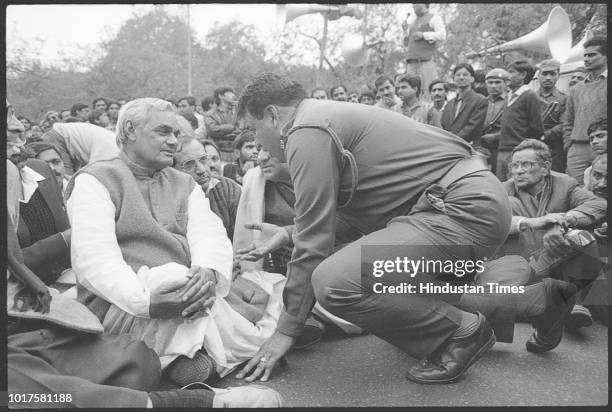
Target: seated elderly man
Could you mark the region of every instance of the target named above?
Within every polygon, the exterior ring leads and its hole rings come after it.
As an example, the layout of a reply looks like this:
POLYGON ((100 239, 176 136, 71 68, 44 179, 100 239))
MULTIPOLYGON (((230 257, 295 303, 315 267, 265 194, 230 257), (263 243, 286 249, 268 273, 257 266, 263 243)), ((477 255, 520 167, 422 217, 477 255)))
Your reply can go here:
POLYGON ((118 157, 89 164, 74 176, 66 192, 68 211, 72 226, 72 265, 77 277, 79 299, 97 315, 108 333, 127 333, 143 341, 157 353, 170 379, 180 386, 210 377, 211 362, 218 373, 224 374, 256 352, 258 346, 273 333, 282 302, 271 293, 262 322, 253 323, 232 309, 223 297, 229 293, 232 269, 232 248, 220 219, 211 211, 204 193, 191 176, 171 167, 179 133, 179 126, 174 109, 170 103, 161 99, 144 98, 130 101, 120 110, 117 126, 117 141, 122 146, 118 157))
POLYGON ((174 167, 178 170, 191 175, 200 186, 206 195, 210 203, 210 209, 221 219, 226 230, 227 235, 231 240, 233 237, 237 209, 241 193, 241 189, 239 185, 231 179, 219 176, 215 177, 212 176, 208 160, 208 156, 202 143, 194 137, 188 136, 181 136, 178 140, 177 149, 174 155, 174 167))
POLYGON ((551 171, 551 150, 542 142, 532 139, 526 139, 514 149, 509 167, 512 178, 503 183, 511 199, 513 214, 510 234, 513 242, 518 240, 518 252, 526 258, 532 257, 531 262, 537 277, 561 277, 576 285, 580 292, 570 318, 570 325, 589 326, 592 322, 590 314, 580 303, 593 280, 597 276, 600 269, 597 248, 588 232, 568 231, 568 227, 579 229, 591 229, 595 223, 607 215, 607 201, 580 187, 576 181, 568 175, 551 171), (561 268, 560 262, 565 262, 561 268))

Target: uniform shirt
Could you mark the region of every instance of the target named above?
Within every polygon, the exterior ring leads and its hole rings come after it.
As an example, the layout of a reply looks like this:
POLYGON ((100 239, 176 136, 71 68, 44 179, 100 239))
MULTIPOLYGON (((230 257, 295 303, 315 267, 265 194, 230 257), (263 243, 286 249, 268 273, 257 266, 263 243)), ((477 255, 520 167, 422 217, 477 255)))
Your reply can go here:
POLYGON ((562 119, 565 109, 567 96, 554 87, 551 91, 546 93, 541 89, 539 90, 538 95, 541 100, 541 110, 543 118, 544 136, 544 140, 546 143, 550 143, 554 141, 561 143, 563 136, 563 126, 562 119), (548 107, 556 102, 554 109, 547 114, 548 107))
POLYGON ((355 155, 358 171, 357 190, 350 204, 337 212, 338 198, 343 203, 351 189, 351 173, 348 163, 343 169, 340 153, 328 133, 318 129, 306 128, 295 131, 288 137, 286 153, 296 198, 294 249, 287 273, 287 281, 284 293, 284 306, 277 329, 286 335, 297 336, 314 302, 311 275, 315 268, 333 252, 338 225, 337 220, 344 222, 357 233, 366 234, 384 228, 391 219, 409 212, 425 188, 438 181, 461 159, 471 156, 471 148, 468 143, 446 131, 419 123, 392 111, 365 105, 352 105, 326 100, 304 99, 296 109, 295 117, 285 128, 306 123, 324 123, 327 118, 347 150, 355 155))

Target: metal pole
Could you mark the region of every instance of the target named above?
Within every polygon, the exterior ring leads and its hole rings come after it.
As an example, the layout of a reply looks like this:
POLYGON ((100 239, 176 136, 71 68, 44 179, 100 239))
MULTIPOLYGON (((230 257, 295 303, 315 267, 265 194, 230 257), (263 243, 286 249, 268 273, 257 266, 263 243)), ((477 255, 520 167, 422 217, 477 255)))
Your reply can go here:
POLYGON ((328 31, 328 21, 326 13, 322 13, 324 19, 323 34, 322 39, 320 45, 320 50, 319 67, 317 73, 316 83, 317 87, 321 87, 322 83, 323 73, 323 63, 324 61, 326 48, 328 31))
POLYGON ((188 70, 188 95, 191 96, 192 94, 192 67, 191 44, 191 38, 190 15, 190 4, 187 4, 187 42, 188 70))

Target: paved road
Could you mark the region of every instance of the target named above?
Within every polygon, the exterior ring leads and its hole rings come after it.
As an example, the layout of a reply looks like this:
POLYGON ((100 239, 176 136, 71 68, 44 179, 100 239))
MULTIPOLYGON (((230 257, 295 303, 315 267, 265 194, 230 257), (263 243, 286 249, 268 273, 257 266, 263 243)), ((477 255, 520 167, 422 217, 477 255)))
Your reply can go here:
MULTIPOLYGON (((579 335, 566 334, 560 346, 550 353, 539 355, 528 353, 523 346, 533 330, 529 324, 516 324, 514 344, 498 343, 471 368, 461 381, 451 385, 419 385, 406 380, 404 376, 406 370, 416 360, 372 335, 349 337, 330 336, 310 349, 291 352, 288 356, 288 365, 277 371, 267 385, 276 389, 284 396, 284 406, 337 406, 341 407, 360 406, 511 406, 604 405, 608 403, 608 328, 596 322, 593 327, 587 328, 579 335)), ((237 386, 244 383, 230 375, 214 386, 237 386)))

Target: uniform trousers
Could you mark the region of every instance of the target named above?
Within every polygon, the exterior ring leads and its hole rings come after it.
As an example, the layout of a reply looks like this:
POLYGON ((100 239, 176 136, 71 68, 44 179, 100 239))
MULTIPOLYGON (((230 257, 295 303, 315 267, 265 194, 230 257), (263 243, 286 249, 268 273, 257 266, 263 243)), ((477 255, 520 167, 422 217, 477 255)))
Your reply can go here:
MULTIPOLYGON (((433 351, 455 332, 462 318, 462 310, 457 306, 462 295, 399 294, 387 293, 383 294, 363 293, 361 287, 363 267, 372 267, 372 261, 362 260, 362 246, 409 246, 416 257, 432 260, 480 259, 492 256, 504 241, 509 231, 511 219, 511 208, 507 194, 496 177, 490 171, 480 171, 464 177, 451 184, 444 199, 445 211, 436 210, 423 195, 409 214, 392 219, 385 228, 370 233, 347 245, 324 260, 313 272, 312 283, 316 299, 325 309, 394 345, 416 358, 423 358, 433 351)), ((484 295, 477 305, 482 308, 488 305, 492 312, 497 310, 499 295, 484 295)), ((376 259, 394 259, 396 251, 387 247, 390 256, 378 255, 376 259)))

